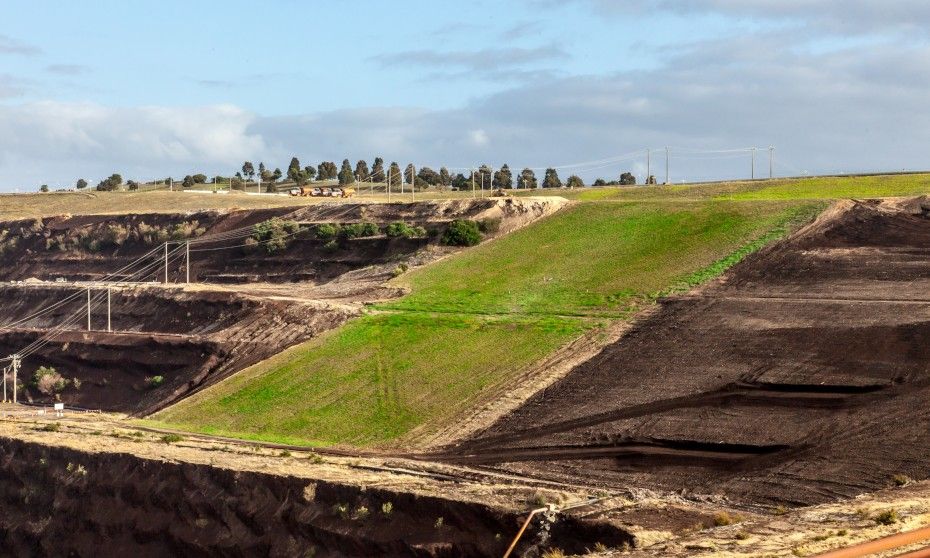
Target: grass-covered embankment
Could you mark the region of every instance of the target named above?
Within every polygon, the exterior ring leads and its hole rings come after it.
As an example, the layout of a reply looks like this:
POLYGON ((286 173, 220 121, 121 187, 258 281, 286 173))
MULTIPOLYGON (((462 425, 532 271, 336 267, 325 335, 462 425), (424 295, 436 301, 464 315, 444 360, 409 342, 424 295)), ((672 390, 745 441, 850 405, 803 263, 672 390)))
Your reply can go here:
POLYGON ((752 250, 782 234, 794 223, 813 217, 823 203, 707 200, 658 204, 612 202, 580 203, 512 234, 404 275, 395 280, 412 288, 411 295, 376 308, 373 313, 254 366, 157 414, 154 419, 163 425, 188 430, 294 443, 376 445, 395 443, 416 427, 439 428, 491 390, 499 390, 521 371, 585 332, 622 318, 664 292, 687 287, 714 276, 752 250))

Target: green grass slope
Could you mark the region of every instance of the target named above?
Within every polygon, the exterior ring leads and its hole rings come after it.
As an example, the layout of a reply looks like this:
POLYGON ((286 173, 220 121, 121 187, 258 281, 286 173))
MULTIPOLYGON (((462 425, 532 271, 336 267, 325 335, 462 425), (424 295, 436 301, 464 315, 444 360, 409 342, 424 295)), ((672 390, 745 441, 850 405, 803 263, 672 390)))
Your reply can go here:
POLYGON ((622 200, 631 201, 653 201, 664 203, 673 200, 720 199, 729 200, 826 200, 831 199, 909 196, 930 193, 930 174, 902 174, 853 177, 814 177, 810 178, 723 182, 689 185, 676 185, 644 187, 620 187, 588 188, 559 193, 565 197, 585 201, 622 200))
POLYGON ((663 292, 686 287, 718 274, 745 254, 782 233, 793 223, 811 218, 825 204, 793 201, 724 201, 711 199, 697 202, 639 203, 612 202, 580 203, 507 236, 414 271, 395 280, 411 287, 411 295, 373 309, 371 314, 256 365, 153 416, 159 424, 187 430, 293 443, 375 445, 395 444, 417 426, 428 431, 447 422, 491 390, 498 390, 519 372, 585 332, 625 316, 663 292))

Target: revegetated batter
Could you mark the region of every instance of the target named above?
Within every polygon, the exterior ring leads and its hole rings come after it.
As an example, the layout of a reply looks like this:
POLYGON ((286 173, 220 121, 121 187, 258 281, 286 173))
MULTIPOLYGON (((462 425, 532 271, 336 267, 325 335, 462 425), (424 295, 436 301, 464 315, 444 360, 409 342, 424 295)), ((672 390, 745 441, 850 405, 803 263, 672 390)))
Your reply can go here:
POLYGON ((578 479, 606 486, 645 486, 694 494, 723 494, 739 502, 808 504, 844 498, 889 485, 896 473, 925 479, 930 473, 926 458, 930 449, 930 267, 930 201, 925 197, 906 200, 840 202, 803 230, 739 263, 723 279, 697 292, 664 300, 659 311, 635 326, 629 333, 483 432, 449 450, 446 459, 563 480, 578 479))

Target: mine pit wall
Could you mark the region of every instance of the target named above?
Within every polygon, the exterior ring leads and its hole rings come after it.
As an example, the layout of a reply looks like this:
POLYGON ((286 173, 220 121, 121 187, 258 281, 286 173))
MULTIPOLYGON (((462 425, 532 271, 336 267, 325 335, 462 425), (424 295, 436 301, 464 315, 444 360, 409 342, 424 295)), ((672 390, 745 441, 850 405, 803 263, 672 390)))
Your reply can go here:
MULTIPOLYGON (((147 460, 127 453, 88 453, 65 447, 43 445, 10 438, 0 438, 0 542, 0 554, 14 556, 96 556, 103 555, 146 557, 177 556, 376 556, 481 557, 502 555, 525 515, 478 504, 303 478, 232 470, 200 464, 147 460), (393 509, 389 515, 381 511, 387 502, 393 509), (358 513, 363 506, 369 513, 358 513)), ((608 525, 563 516, 552 525, 549 544, 570 553, 581 553, 598 542, 613 547, 634 543, 630 533, 608 525)), ((540 535, 531 528, 526 534, 516 556, 532 547, 540 535)))
MULTIPOLYGON (((450 222, 456 219, 470 219, 494 225, 487 238, 504 234, 558 210, 567 202, 561 198, 485 198, 481 199, 382 204, 341 203, 263 210, 207 211, 184 214, 149 214, 66 216, 0 222, 0 281, 20 281, 32 278, 44 279, 95 280, 128 264, 163 244, 166 239, 176 244, 185 240, 208 237, 251 226, 274 217, 297 221, 307 232, 293 237, 286 250, 273 254, 243 248, 243 238, 205 246, 210 250, 191 253, 191 280, 218 283, 276 282, 283 283, 306 281, 325 283, 347 272, 409 256, 430 244, 435 245, 450 222), (396 221, 424 227, 428 234, 426 238, 388 238, 382 235, 370 238, 338 239, 338 246, 334 247, 308 233, 317 223, 343 224, 371 222, 383 227, 396 221)), ((185 276, 184 257, 173 257, 168 270, 169 282, 183 282, 185 276)), ((160 267, 158 251, 146 261, 154 265, 144 277, 145 281, 162 281, 164 268, 160 267)))
POLYGON ((118 269, 163 244, 165 235, 174 227, 185 226, 179 237, 211 235, 254 225, 271 218, 289 213, 293 208, 238 211, 206 211, 180 214, 147 214, 63 216, 0 222, 0 281, 24 280, 29 278, 52 279, 59 276, 72 280, 94 280, 118 269), (89 240, 100 240, 110 237, 111 227, 124 233, 117 244, 105 242, 89 249, 89 240))
MULTIPOLYGON (((200 338, 146 334, 139 335, 111 334, 103 332, 65 332, 34 354, 24 358, 20 380, 24 387, 19 394, 20 401, 47 404, 60 400, 70 406, 119 412, 140 413, 158 404, 177 390, 189 390, 192 382, 216 372, 220 364, 232 356, 220 344, 200 338), (32 384, 32 376, 40 366, 52 366, 69 384, 56 396, 40 393, 32 384), (165 382, 158 387, 149 383, 154 376, 162 376, 165 382)), ((0 332, 0 353, 11 354, 37 339, 42 332, 0 332)))
MULTIPOLYGON (((341 324, 355 314, 347 309, 258 299, 222 292, 193 292, 156 288, 137 289, 125 292, 113 291, 112 310, 113 332, 100 331, 105 325, 105 310, 96 309, 92 314, 94 331, 73 330, 59 333, 54 340, 23 361, 21 382, 27 386, 20 396, 23 401, 49 403, 59 400, 71 406, 144 415, 155 411, 236 371, 269 357, 286 348, 341 324), (39 366, 51 366, 70 383, 56 396, 40 393, 31 383, 32 375, 39 366), (163 384, 154 386, 148 379, 162 375, 163 384)), ((61 300, 74 290, 18 286, 0 290, 0 300, 8 299, 15 309, 14 315, 25 315, 37 310, 50 300, 61 300)), ((61 316, 54 316, 7 331, 0 330, 0 354, 11 354, 27 346, 60 320, 61 316)), ((79 297, 75 302, 59 309, 63 316, 82 307, 87 299, 79 297)), ((84 327, 83 317, 76 327, 84 327)))
MULTIPOLYGON (((247 316, 260 310, 261 302, 231 293, 203 291, 191 292, 155 286, 151 287, 119 287, 111 289, 110 296, 112 330, 122 332, 173 333, 188 335, 203 335, 230 327, 247 316)), ((0 321, 0 328, 17 317, 31 315, 51 304, 77 294, 73 300, 44 315, 23 324, 25 328, 44 329, 54 327, 75 312, 86 312, 87 299, 85 287, 38 285, 0 285, 0 294, 5 316, 0 321)), ((91 312, 91 327, 97 331, 106 329, 106 289, 91 289, 92 296, 101 300, 91 312)), ((86 327, 86 318, 77 325, 86 327)))

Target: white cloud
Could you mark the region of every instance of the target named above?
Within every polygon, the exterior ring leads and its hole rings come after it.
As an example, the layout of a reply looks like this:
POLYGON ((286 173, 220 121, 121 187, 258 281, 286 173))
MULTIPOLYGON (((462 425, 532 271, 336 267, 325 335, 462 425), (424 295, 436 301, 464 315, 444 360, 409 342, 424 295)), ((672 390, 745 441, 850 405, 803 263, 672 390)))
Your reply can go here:
MULTIPOLYGON (((868 33, 892 31, 927 33, 927 23, 930 19, 930 4, 923 0, 847 0, 841 1, 827 0, 596 0, 574 0, 574 2, 589 5, 595 12, 608 16, 625 16, 661 12, 677 13, 687 16, 698 14, 711 14, 735 17, 748 17, 759 20, 787 20, 813 26, 826 31, 840 33, 868 33)), ((568 0, 528 0, 533 4, 540 6, 563 6, 568 0)))
MULTIPOLYGON (((825 172, 926 167, 926 147, 930 142, 930 113, 926 106, 926 92, 930 87, 930 46, 892 40, 813 53, 798 53, 780 32, 766 35, 744 36, 686 45, 668 51, 664 65, 656 69, 595 76, 572 76, 523 85, 445 111, 403 107, 377 107, 265 118, 234 106, 110 108, 92 104, 38 103, 0 105, 0 188, 33 187, 44 182, 70 184, 76 177, 97 178, 116 171, 127 177, 145 178, 194 172, 231 172, 247 159, 283 168, 294 154, 305 164, 382 156, 387 160, 431 165, 466 166, 483 163, 538 167, 599 159, 642 148, 668 145, 711 149, 775 144, 781 173, 804 170, 825 172)), ((708 178, 713 175, 749 172, 746 158, 702 162, 681 157, 672 161, 672 178, 708 178)), ((598 173, 609 177, 629 168, 641 168, 643 160, 632 160, 582 174, 588 180, 598 173)), ((653 159, 653 172, 664 163, 659 152, 653 159)))
POLYGON ((149 178, 180 172, 221 168, 233 161, 268 153, 263 138, 248 131, 256 116, 236 107, 225 105, 190 108, 147 107, 113 108, 92 104, 78 104, 47 101, 17 105, 0 105, 0 137, 16 140, 0 142, 0 166, 3 170, 4 187, 31 187, 33 183, 56 181, 69 185, 76 177, 93 178, 119 171, 128 177, 149 178))
POLYGON ((0 54, 9 54, 30 56, 39 54, 43 51, 37 47, 23 42, 8 36, 0 34, 0 54))
POLYGON ((472 143, 477 147, 484 147, 489 143, 489 139, 487 133, 482 129, 471 131, 469 135, 472 143))

